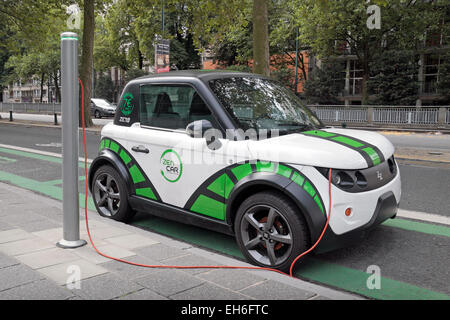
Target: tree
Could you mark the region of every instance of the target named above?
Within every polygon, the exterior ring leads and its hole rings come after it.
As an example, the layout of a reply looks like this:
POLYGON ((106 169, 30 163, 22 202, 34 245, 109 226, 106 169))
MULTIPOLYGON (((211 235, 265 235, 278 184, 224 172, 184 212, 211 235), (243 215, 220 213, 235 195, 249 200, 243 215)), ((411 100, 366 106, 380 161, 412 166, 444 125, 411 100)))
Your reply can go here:
POLYGON ((102 73, 96 80, 94 92, 94 97, 96 98, 100 98, 105 99, 109 101, 113 101, 114 89, 114 85, 112 80, 110 74, 107 73, 105 74, 102 73))
MULTIPOLYGON (((95 7, 94 0, 84 0, 83 21, 82 50, 79 74, 80 79, 84 87, 84 117, 85 121, 84 125, 88 127, 93 125, 90 108, 89 108, 92 95, 93 58, 94 44, 95 12, 95 7)), ((79 108, 79 124, 82 125, 82 108, 79 108)))
POLYGON ((253 0, 253 72, 267 76, 271 75, 269 67, 270 63, 269 44, 268 19, 268 0, 253 0))
POLYGON ((368 80, 371 73, 370 67, 375 56, 381 55, 385 52, 394 49, 401 50, 414 49, 424 39, 426 32, 433 32, 442 17, 441 1, 433 1, 375 0, 370 3, 379 6, 381 13, 381 24, 380 29, 369 29, 366 22, 370 17, 367 13, 368 3, 359 0, 337 1, 319 0, 294 0, 290 4, 300 30, 300 39, 320 58, 350 54, 355 55, 363 69, 362 92, 363 105, 368 102, 369 93, 367 89, 368 80))
POLYGON ((447 53, 441 55, 441 61, 439 71, 437 86, 438 93, 444 97, 443 103, 450 103, 450 51, 445 52, 447 53))
POLYGON ((415 105, 418 95, 418 84, 417 80, 418 68, 418 55, 410 51, 406 51, 390 50, 379 56, 376 56, 370 67, 372 76, 368 82, 369 91, 374 93, 374 99, 369 103, 383 105, 415 105))
POLYGON ((344 88, 344 84, 341 66, 334 62, 327 62, 323 61, 321 68, 315 68, 304 85, 304 90, 303 95, 309 104, 339 104, 337 97, 344 88))

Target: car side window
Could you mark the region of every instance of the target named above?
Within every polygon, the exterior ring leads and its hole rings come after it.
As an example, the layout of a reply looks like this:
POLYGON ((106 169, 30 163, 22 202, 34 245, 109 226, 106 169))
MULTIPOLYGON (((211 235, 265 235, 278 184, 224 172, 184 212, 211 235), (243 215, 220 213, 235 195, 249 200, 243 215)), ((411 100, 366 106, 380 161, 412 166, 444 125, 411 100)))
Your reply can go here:
POLYGON ((198 120, 204 119, 212 121, 212 115, 209 109, 203 100, 198 94, 193 87, 186 85, 143 85, 140 90, 140 118, 141 124, 156 127, 168 129, 185 129, 188 123, 198 120))

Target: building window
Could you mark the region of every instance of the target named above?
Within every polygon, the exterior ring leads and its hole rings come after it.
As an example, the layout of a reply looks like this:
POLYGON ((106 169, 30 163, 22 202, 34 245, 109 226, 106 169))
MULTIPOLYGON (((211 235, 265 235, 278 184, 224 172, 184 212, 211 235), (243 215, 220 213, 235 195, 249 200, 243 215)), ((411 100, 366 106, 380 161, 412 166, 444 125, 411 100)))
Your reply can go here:
POLYGON ((358 95, 362 94, 362 88, 363 70, 358 60, 351 60, 350 63, 350 81, 349 94, 352 95, 358 95))
POLYGON ((438 76, 439 66, 441 62, 440 55, 435 53, 426 54, 424 58, 424 77, 423 82, 424 80, 424 85, 423 89, 424 93, 431 94, 437 93, 436 84, 438 80, 438 76))

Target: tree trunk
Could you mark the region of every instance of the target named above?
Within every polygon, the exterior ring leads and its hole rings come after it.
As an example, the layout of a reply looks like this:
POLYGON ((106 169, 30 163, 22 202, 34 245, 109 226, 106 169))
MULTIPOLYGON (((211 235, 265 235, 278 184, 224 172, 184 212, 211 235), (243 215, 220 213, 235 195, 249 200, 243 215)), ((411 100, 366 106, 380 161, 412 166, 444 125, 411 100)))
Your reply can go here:
POLYGON ((268 19, 268 0, 254 0, 253 3, 253 73, 261 74, 266 76, 270 75, 269 61, 270 57, 269 52, 268 19))
POLYGON ((41 74, 40 89, 40 103, 44 102, 43 101, 43 90, 45 78, 45 73, 43 73, 41 74))
MULTIPOLYGON (((84 0, 84 20, 82 44, 82 50, 80 72, 80 76, 84 89, 84 104, 85 126, 89 127, 93 125, 90 109, 90 103, 92 95, 92 85, 93 63, 94 34, 95 23, 94 8, 94 0, 84 0)), ((81 105, 80 104, 79 113, 79 125, 82 125, 81 105)), ((80 95, 81 97, 81 90, 80 95)))
POLYGON ((55 88, 55 96, 56 102, 61 102, 61 98, 60 89, 58 83, 58 78, 57 71, 54 71, 53 77, 55 88))

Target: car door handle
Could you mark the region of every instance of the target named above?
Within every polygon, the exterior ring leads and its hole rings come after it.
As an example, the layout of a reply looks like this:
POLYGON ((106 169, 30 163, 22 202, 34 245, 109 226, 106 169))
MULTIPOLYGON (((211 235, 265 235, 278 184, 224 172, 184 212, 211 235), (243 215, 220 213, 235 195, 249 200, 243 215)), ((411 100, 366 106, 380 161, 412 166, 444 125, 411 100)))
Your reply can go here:
POLYGON ((139 145, 141 146, 133 146, 132 149, 134 152, 146 153, 147 154, 149 153, 149 149, 145 148, 146 147, 139 145))

